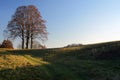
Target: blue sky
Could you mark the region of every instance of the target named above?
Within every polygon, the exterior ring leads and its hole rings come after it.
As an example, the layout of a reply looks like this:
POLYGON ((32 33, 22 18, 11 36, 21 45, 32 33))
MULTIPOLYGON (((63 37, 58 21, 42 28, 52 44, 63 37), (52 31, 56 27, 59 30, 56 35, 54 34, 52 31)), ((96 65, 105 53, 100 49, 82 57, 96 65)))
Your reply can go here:
MULTIPOLYGON (((46 24, 48 32, 50 33, 48 37, 48 41, 45 43, 49 48, 56 47, 62 47, 68 44, 77 43, 87 44, 94 43, 105 42, 109 41, 120 40, 120 0, 1 0, 0 3, 0 42, 2 42, 4 38, 3 35, 3 31, 6 27, 11 18, 11 17, 14 13, 17 7, 24 5, 28 5, 32 4, 36 6, 39 10, 44 20, 48 21, 47 22, 46 24)), ((16 40, 17 41, 14 41, 15 48, 20 41, 16 40)))

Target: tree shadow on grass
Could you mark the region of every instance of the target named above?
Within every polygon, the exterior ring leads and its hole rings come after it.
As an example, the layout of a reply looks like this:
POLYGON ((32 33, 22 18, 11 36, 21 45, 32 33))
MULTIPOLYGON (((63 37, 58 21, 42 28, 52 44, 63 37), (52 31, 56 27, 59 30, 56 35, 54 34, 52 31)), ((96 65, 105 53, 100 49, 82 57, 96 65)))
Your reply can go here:
MULTIPOLYGON (((39 66, 30 66, 22 67, 18 67, 14 69, 8 69, 0 70, 0 80, 79 80, 74 77, 71 77, 71 76, 68 72, 68 74, 62 72, 64 71, 55 70, 55 68, 49 65, 43 65, 39 66)), ((75 75, 71 75, 73 76, 75 75)))
MULTIPOLYGON (((93 54, 93 48, 94 49, 98 49, 98 53, 102 48, 103 47, 97 48, 93 46, 93 47, 86 50, 85 48, 82 50, 68 52, 66 51, 59 51, 59 49, 55 49, 37 50, 8 50, 8 55, 10 51, 10 54, 19 55, 29 55, 36 58, 37 57, 42 58, 44 62, 45 61, 46 61, 51 64, 48 64, 40 66, 34 66, 32 69, 34 70, 35 67, 35 71, 33 73, 35 77, 35 74, 40 75, 39 76, 39 79, 35 78, 34 80, 91 80, 89 79, 98 80, 96 79, 103 80, 114 80, 114 77, 116 77, 116 74, 120 74, 120 73, 115 71, 119 70, 113 67, 117 67, 120 68, 118 63, 115 63, 118 65, 115 65, 107 64, 111 66, 104 66, 105 63, 100 61, 96 62, 97 61, 91 61, 88 59, 84 59, 83 62, 79 60, 82 60, 77 58, 80 58, 81 53, 87 53, 93 54), (36 68, 39 68, 37 74, 36 71, 37 69, 36 68), (40 74, 44 73, 42 77, 40 74), (41 71, 42 71, 42 73, 38 72, 41 71), (79 77, 83 77, 82 79, 79 77), (41 68, 44 67, 45 69, 41 68), (78 64, 77 62, 78 60, 78 64), (75 62, 77 63, 74 63, 75 62)), ((111 50, 106 51, 106 49, 99 53, 102 54, 107 54, 111 53, 114 60, 115 57, 116 59, 116 55, 119 54, 119 46, 117 47, 111 48, 107 47, 111 50), (115 52, 118 54, 113 54, 115 52)), ((27 74, 23 76, 21 72, 20 71, 20 75, 24 77, 25 76, 31 76, 31 78, 28 79, 31 80, 32 80, 32 76, 26 73, 27 74)), ((25 69, 28 70, 29 70, 29 67, 31 72, 32 71, 30 66, 25 69)), ((25 71, 24 68, 21 68, 22 70, 25 71)), ((90 55, 87 55, 85 54, 85 57, 90 55)), ((105 60, 107 56, 109 56, 108 54, 105 58, 105 60)), ((27 80, 27 79, 28 78, 24 79, 27 80)), ((95 55, 91 55, 93 56, 95 55)), ((29 71, 28 73, 30 73, 29 71)))
POLYGON ((42 58, 44 62, 45 61, 49 63, 47 64, 43 64, 35 66, 32 66, 18 67, 14 69, 8 69, 0 70, 0 80, 81 80, 80 77, 73 75, 75 74, 71 72, 68 68, 63 65, 62 67, 62 65, 58 63, 53 63, 56 61, 52 59, 54 58, 53 57, 57 56, 56 54, 56 50, 50 49, 46 49, 48 50, 8 50, 5 52, 1 52, 0 54, 7 55, 20 55, 22 56, 29 55, 34 58, 42 58))

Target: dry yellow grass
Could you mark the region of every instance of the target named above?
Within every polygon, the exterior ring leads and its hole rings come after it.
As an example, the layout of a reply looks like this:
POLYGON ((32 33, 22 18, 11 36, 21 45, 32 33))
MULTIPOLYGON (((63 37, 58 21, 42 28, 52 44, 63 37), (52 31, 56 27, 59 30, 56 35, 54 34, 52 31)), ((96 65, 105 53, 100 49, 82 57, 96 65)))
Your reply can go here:
POLYGON ((23 55, 9 54, 8 51, 7 53, 5 49, 2 50, 1 48, 0 53, 1 53, 0 56, 0 70, 9 69, 16 69, 17 67, 21 68, 20 67, 35 66, 36 66, 44 64, 48 64, 48 62, 46 62, 39 58, 38 59, 36 58, 31 57, 33 56, 27 55, 23 55))
POLYGON ((16 67, 20 67, 32 65, 37 65, 34 63, 29 60, 28 60, 22 56, 21 55, 17 55, 7 54, 5 55, 0 55, 0 69, 4 69, 8 68, 15 69, 16 67))

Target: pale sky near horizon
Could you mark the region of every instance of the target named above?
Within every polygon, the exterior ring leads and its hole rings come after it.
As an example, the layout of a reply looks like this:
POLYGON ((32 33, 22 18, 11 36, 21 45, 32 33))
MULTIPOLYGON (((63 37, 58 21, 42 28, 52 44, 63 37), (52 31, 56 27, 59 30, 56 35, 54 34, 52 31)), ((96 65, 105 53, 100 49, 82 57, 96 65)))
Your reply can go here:
MULTIPOLYGON (((48 21, 47 22, 46 24, 48 32, 50 33, 48 36, 48 40, 45 44, 50 48, 57 47, 61 47, 65 46, 69 44, 75 43, 79 43, 86 44, 103 42, 120 40, 120 0, 1 0, 0 3, 0 43, 2 42, 4 38, 3 35, 3 31, 6 27, 11 18, 11 17, 14 13, 17 7, 24 5, 28 5, 32 4, 36 6, 39 10, 44 20, 48 21)), ((14 41, 15 48, 20 41, 16 40, 17 41, 14 41)))

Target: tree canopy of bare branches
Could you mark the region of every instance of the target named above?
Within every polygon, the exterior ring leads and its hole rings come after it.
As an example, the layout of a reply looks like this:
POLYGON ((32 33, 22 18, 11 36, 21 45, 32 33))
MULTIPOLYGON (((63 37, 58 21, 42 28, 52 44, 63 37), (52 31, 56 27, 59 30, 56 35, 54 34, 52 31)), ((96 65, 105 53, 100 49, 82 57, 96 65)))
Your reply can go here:
POLYGON ((29 45, 31 49, 33 46, 33 40, 35 39, 39 39, 41 41, 46 41, 47 39, 47 37, 48 33, 46 29, 45 20, 43 20, 41 15, 37 8, 33 5, 29 5, 27 6, 21 6, 16 9, 16 11, 9 22, 7 27, 4 31, 4 34, 6 34, 8 38, 15 39, 19 37, 22 41, 22 49, 24 49, 26 47, 27 50, 29 47, 29 45))

